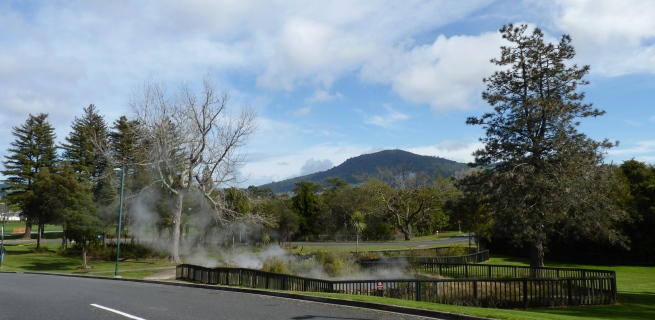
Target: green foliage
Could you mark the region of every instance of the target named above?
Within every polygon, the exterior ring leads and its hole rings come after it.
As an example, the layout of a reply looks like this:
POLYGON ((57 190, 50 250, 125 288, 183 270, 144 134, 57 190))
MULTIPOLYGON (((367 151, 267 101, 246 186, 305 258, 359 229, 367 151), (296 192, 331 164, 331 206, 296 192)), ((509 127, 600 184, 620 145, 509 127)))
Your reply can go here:
POLYGON ((226 206, 231 210, 238 213, 246 213, 251 211, 250 202, 247 196, 247 191, 233 187, 223 190, 224 196, 226 206))
POLYGON ((393 238, 394 229, 393 225, 387 218, 372 214, 366 217, 366 227, 362 231, 362 235, 367 239, 380 240, 385 241, 393 238))
POLYGON ((632 219, 632 223, 626 226, 626 231, 633 244, 633 252, 651 255, 655 253, 655 221, 655 167, 635 160, 629 160, 620 165, 620 169, 624 176, 629 187, 631 197, 629 200, 632 219))
POLYGON ((576 131, 580 119, 602 116, 604 112, 582 102, 585 95, 577 88, 588 83, 583 77, 589 72, 589 66, 565 65, 576 55, 569 36, 565 34, 557 44, 545 43, 543 33, 537 28, 529 35, 527 25, 516 27, 508 24, 499 31, 511 45, 501 47, 501 57, 491 61, 502 68, 483 81, 488 85, 482 96, 494 109, 480 117, 468 117, 466 124, 483 126, 487 135, 481 139, 485 147, 475 152, 475 165, 486 169, 462 179, 459 185, 469 197, 481 206, 475 212, 493 215, 493 232, 507 237, 519 244, 526 242, 532 244, 532 266, 542 266, 544 251, 549 239, 556 235, 573 235, 585 238, 605 239, 614 243, 623 243, 624 239, 616 229, 626 217, 614 195, 617 184, 613 169, 602 164, 604 152, 614 145, 607 141, 597 142, 576 131))
POLYGON ((284 274, 289 274, 290 272, 284 260, 278 257, 269 257, 263 262, 262 271, 277 273, 284 274))
MULTIPOLYGON (((166 257, 166 253, 155 249, 147 245, 127 242, 129 243, 121 243, 120 252, 120 256, 121 260, 136 260, 159 259, 163 259, 166 257)), ((88 247, 87 254, 89 259, 93 261, 115 261, 116 255, 116 244, 108 245, 105 249, 96 241, 91 241, 91 245, 88 247)), ((78 242, 64 250, 60 250, 59 253, 64 256, 80 256, 83 251, 83 245, 78 242)))
POLYGON ((81 180, 92 184, 94 189, 100 190, 101 184, 99 179, 105 170, 107 164, 105 156, 96 146, 101 145, 105 145, 108 134, 107 125, 103 117, 99 115, 93 103, 84 109, 84 115, 81 119, 76 117, 73 121, 69 135, 65 138, 66 142, 61 145, 63 152, 63 158, 70 162, 76 174, 81 180))
POLYGON ((318 263, 322 265, 323 269, 330 277, 334 277, 340 275, 342 271, 344 264, 343 257, 334 252, 326 251, 320 251, 316 253, 315 258, 318 263))
POLYGON ((30 191, 33 182, 37 173, 43 168, 53 169, 57 160, 54 129, 47 120, 48 115, 42 113, 35 116, 31 114, 25 123, 19 127, 12 127, 12 133, 16 139, 7 150, 6 160, 3 163, 6 169, 1 173, 8 178, 6 180, 11 186, 12 192, 6 197, 10 204, 19 207, 23 216, 30 224, 40 213, 34 209, 39 205, 30 202, 36 199, 31 196, 29 201, 25 197, 26 192, 30 191))
POLYGON ((401 231, 404 235, 406 240, 410 240, 417 230, 423 233, 429 233, 444 226, 444 221, 449 221, 441 208, 445 202, 456 194, 455 190, 452 185, 452 180, 448 178, 434 178, 423 172, 410 172, 405 166, 396 171, 388 170, 379 170, 379 178, 369 178, 362 187, 368 195, 370 205, 375 215, 386 218, 393 223, 394 227, 401 231), (422 226, 417 228, 418 224, 422 226))
POLYGON ((323 209, 321 200, 317 194, 323 187, 319 184, 308 181, 302 181, 297 183, 296 188, 294 188, 294 195, 292 198, 292 207, 299 217, 299 231, 301 235, 313 235, 318 234, 319 229, 317 219, 323 209))

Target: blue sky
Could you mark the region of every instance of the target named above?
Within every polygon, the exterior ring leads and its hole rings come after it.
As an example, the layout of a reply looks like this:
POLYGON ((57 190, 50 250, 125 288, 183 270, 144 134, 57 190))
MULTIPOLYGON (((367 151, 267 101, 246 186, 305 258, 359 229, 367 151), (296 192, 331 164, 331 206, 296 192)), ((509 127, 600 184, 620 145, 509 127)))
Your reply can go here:
POLYGON ((489 0, 451 1, 218 1, 214 0, 90 1, 6 1, 0 2, 0 155, 3 159, 12 137, 10 128, 24 123, 30 113, 47 112, 61 142, 68 134, 72 120, 87 106, 94 103, 109 124, 122 115, 130 116, 127 104, 131 92, 149 76, 176 88, 183 83, 200 84, 204 75, 210 73, 219 87, 230 92, 234 109, 247 104, 258 111, 259 130, 244 150, 248 161, 240 170, 246 185, 256 185, 328 169, 360 154, 395 148, 465 162, 472 160, 471 153, 481 147, 477 139, 484 134, 481 128, 464 125, 467 116, 478 116, 491 108, 481 100, 482 79, 495 70, 489 59, 499 56, 499 47, 504 44, 497 31, 505 23, 525 23, 542 28, 549 39, 556 40, 564 33, 571 34, 577 53, 575 63, 591 65, 586 100, 608 113, 601 118, 584 120, 579 130, 596 139, 620 140, 620 146, 611 150, 606 160, 618 163, 631 158, 655 164, 655 0, 493 1, 489 0))

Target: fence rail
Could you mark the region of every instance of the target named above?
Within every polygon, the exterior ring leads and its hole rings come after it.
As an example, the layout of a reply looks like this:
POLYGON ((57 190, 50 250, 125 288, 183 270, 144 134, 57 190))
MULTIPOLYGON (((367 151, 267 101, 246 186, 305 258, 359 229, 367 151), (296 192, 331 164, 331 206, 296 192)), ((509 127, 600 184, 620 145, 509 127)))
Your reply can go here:
POLYGON ((463 279, 404 279, 362 280, 322 280, 241 268, 209 268, 187 264, 181 264, 176 268, 176 278, 210 284, 248 287, 253 288, 307 292, 331 292, 362 295, 374 295, 409 300, 458 305, 504 308, 548 307, 613 304, 617 297, 615 272, 610 271, 550 268, 538 268, 507 266, 495 266, 444 264, 434 265, 434 270, 439 270, 441 275, 463 279))

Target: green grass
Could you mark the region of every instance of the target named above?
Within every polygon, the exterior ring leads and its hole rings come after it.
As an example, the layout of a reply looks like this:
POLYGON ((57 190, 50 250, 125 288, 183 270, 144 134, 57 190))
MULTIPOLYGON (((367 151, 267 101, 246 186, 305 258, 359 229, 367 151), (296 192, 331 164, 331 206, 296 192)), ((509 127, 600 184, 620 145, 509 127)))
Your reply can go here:
MULTIPOLYGON (((19 229, 25 228, 25 223, 21 222, 16 222, 12 221, 5 224, 4 233, 4 240, 13 240, 22 239, 25 234, 21 232, 15 233, 14 230, 19 229)), ((45 239, 53 239, 62 238, 63 230, 62 226, 54 225, 45 225, 45 239)), ((32 239, 35 239, 37 235, 37 230, 36 226, 33 226, 31 236, 32 239)))
MULTIPOLYGON (((48 252, 38 253, 34 253, 35 245, 31 243, 29 244, 5 244, 7 250, 2 265, 2 271, 28 272, 43 272, 66 273, 85 275, 104 276, 113 276, 115 268, 115 261, 87 261, 87 265, 93 267, 89 269, 81 269, 82 256, 63 256, 56 253, 56 251, 59 246, 54 244, 42 245, 43 248, 49 248, 48 252)), ((119 261, 119 272, 121 276, 132 278, 141 278, 159 272, 161 268, 176 266, 162 259, 149 259, 147 260, 139 260, 119 261)))
POLYGON ((410 239, 410 242, 425 241, 438 240, 460 235, 460 233, 456 231, 449 231, 451 232, 446 232, 433 235, 426 236, 416 237, 410 239))

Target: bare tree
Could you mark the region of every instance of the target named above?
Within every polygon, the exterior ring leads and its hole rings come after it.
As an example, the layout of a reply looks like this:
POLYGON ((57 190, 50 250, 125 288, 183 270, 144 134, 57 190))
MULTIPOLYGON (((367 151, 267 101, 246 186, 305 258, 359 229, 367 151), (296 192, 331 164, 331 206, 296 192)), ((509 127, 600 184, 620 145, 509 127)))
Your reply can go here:
POLYGON ((256 111, 247 107, 242 108, 236 113, 228 112, 229 93, 225 92, 218 92, 209 76, 205 76, 201 93, 194 93, 187 85, 183 85, 175 95, 169 96, 164 85, 149 79, 144 82, 143 86, 135 90, 130 100, 130 107, 141 127, 149 160, 148 164, 154 170, 156 182, 160 184, 174 196, 172 243, 169 254, 169 261, 179 262, 180 222, 182 214, 184 196, 193 188, 198 189, 213 206, 217 219, 225 219, 226 208, 215 190, 219 187, 229 186, 236 183, 235 168, 244 161, 244 156, 238 151, 249 139, 256 129, 256 111))

